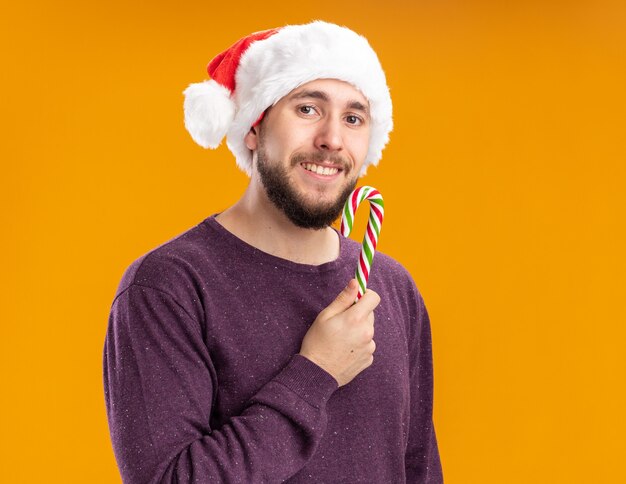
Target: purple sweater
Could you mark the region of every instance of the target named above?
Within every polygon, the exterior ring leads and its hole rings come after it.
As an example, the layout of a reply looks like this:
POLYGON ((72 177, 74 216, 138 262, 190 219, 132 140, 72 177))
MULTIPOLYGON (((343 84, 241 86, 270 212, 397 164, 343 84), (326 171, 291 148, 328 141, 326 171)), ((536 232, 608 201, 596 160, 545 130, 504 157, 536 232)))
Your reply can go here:
POLYGON ((379 294, 382 300, 375 310, 374 363, 341 388, 329 373, 299 354, 302 339, 320 311, 332 301, 354 275, 361 245, 338 234, 341 243, 340 258, 317 266, 297 263, 262 252, 233 235, 218 223, 213 215, 134 261, 124 272, 111 308, 103 355, 105 402, 114 452, 124 483, 407 483, 441 483, 443 479, 432 416, 433 386, 430 322, 424 302, 408 271, 384 253, 376 253, 368 286, 379 294))

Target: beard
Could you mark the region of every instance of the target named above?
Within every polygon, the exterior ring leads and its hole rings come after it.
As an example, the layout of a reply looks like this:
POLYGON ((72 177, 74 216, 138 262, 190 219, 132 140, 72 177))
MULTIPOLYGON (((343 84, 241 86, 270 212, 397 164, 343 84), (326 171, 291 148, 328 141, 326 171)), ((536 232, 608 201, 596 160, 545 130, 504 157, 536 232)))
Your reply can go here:
MULTIPOLYGON (((287 216, 289 220, 297 226, 303 228, 320 230, 329 226, 338 218, 342 211, 346 201, 356 186, 358 175, 349 178, 345 186, 336 199, 325 202, 318 201, 311 204, 295 190, 291 183, 290 173, 281 163, 268 160, 263 145, 261 135, 259 140, 257 166, 261 181, 271 202, 287 216)), ((313 162, 321 162, 327 159, 340 165, 343 173, 348 174, 351 166, 341 157, 320 152, 306 154, 296 154, 291 157, 289 166, 293 168, 304 161, 313 162)))

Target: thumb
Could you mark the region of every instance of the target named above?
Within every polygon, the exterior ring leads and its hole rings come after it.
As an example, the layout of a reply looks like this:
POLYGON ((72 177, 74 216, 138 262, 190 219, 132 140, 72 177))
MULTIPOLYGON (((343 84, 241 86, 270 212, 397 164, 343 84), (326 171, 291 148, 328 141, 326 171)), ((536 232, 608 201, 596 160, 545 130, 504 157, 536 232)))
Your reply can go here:
POLYGON ((358 291, 358 283, 355 278, 352 278, 347 285, 338 295, 335 299, 324 311, 326 316, 330 318, 346 310, 352 306, 356 298, 358 291))

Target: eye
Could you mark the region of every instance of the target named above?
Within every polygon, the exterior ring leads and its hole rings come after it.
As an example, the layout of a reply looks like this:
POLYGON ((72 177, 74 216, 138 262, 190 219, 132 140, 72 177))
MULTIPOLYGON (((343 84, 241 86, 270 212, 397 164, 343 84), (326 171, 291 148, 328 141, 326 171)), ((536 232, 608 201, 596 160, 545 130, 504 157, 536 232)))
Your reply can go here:
POLYGON ((311 105, 304 105, 298 107, 298 111, 303 114, 308 115, 313 114, 315 111, 315 107, 311 105))
POLYGON ((346 118, 347 122, 350 124, 355 125, 359 125, 363 124, 363 119, 358 116, 354 115, 348 115, 346 118))

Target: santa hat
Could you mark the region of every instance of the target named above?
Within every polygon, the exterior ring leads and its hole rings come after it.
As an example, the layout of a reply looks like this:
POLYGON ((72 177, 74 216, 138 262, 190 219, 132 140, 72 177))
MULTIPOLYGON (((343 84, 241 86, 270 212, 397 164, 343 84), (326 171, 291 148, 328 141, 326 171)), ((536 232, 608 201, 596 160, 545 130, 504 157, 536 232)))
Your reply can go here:
POLYGON ((359 175, 363 176, 370 164, 377 165, 392 128, 392 104, 385 76, 376 54, 364 37, 347 28, 322 21, 316 21, 303 25, 292 25, 254 33, 240 40, 210 61, 207 70, 211 79, 189 85, 184 92, 184 114, 185 126, 195 142, 205 148, 217 148, 226 135, 227 145, 236 158, 237 165, 250 176, 252 167, 252 153, 245 144, 244 139, 250 128, 260 121, 265 111, 298 86, 316 79, 337 79, 348 82, 360 90, 370 103, 371 130, 369 150, 359 175))

